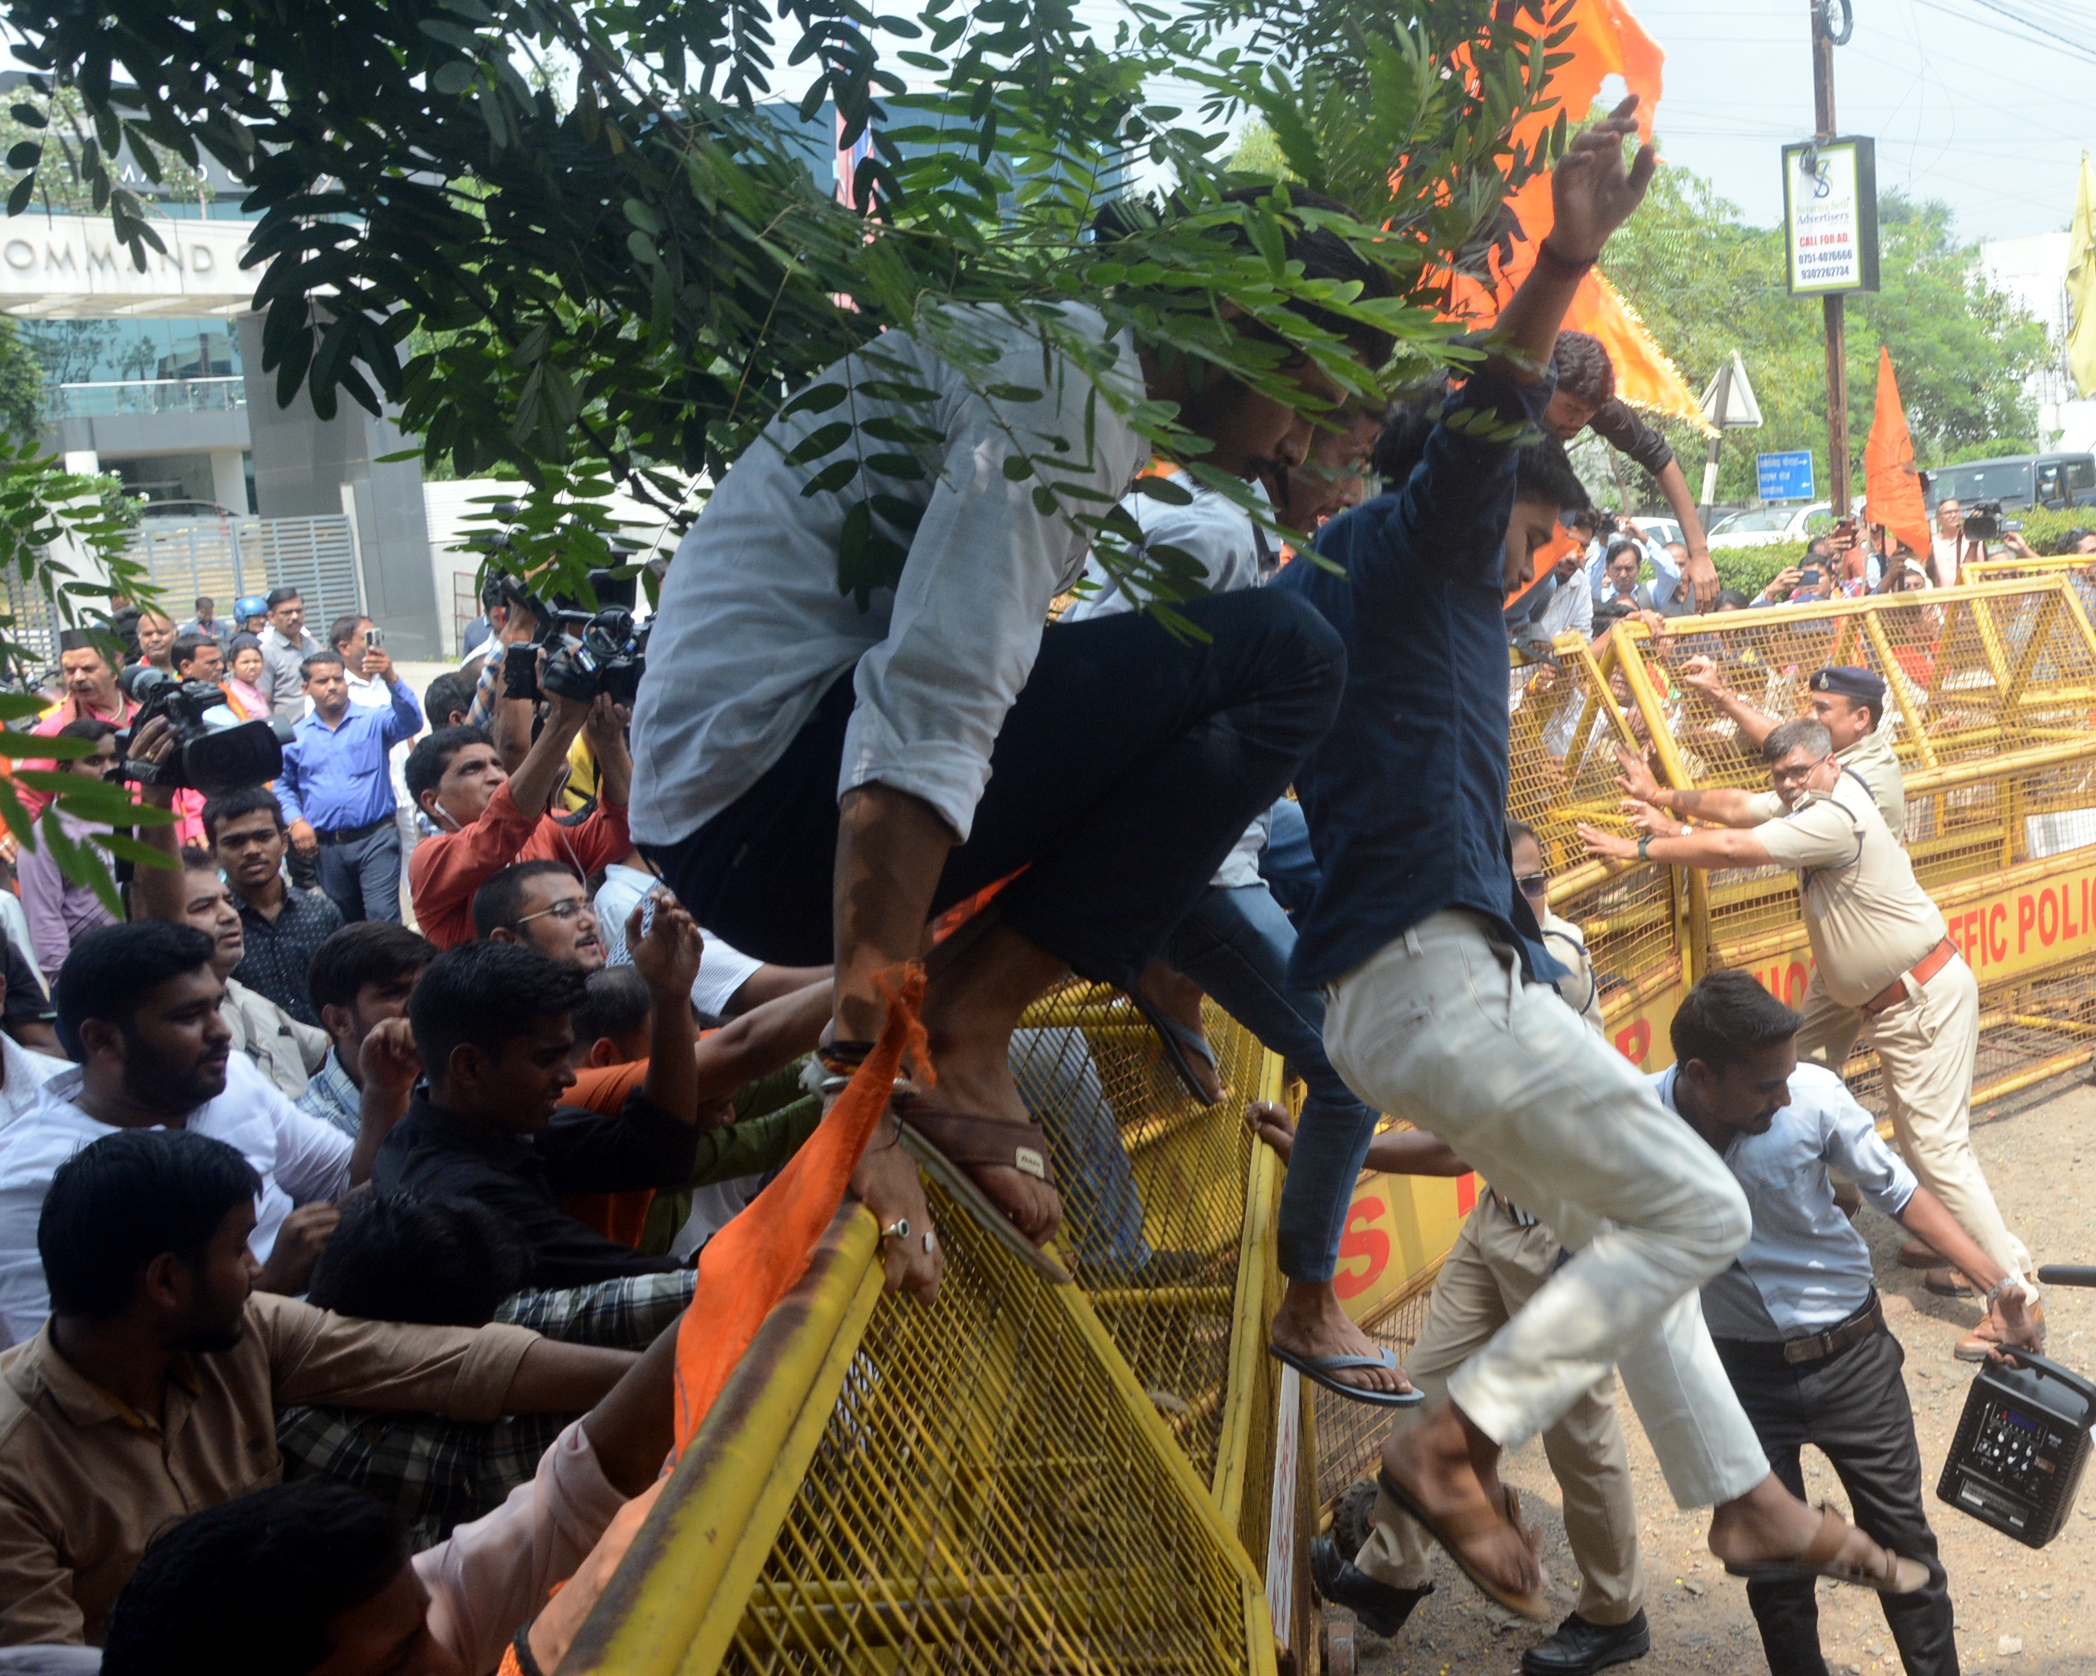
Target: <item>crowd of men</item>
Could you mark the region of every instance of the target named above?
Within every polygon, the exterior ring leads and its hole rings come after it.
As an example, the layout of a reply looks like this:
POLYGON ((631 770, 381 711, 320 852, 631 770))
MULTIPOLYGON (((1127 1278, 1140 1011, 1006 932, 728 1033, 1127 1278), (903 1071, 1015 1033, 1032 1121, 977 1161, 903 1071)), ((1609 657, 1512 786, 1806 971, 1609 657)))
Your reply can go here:
MULTIPOLYGON (((1650 181, 1629 103, 1571 143, 1554 176, 1555 227, 1462 384, 1360 412, 1309 355, 1280 362, 1296 405, 1122 343, 1111 405, 1040 371, 1040 340, 996 316, 966 373, 906 333, 824 375, 854 386, 859 421, 930 436, 921 473, 872 480, 907 556, 893 589, 838 591, 838 543, 871 491, 797 466, 818 414, 789 412, 723 479, 665 575, 639 700, 511 697, 503 655, 541 627, 514 595, 493 594, 466 666, 413 695, 364 617, 310 635, 298 592, 129 620, 135 661, 220 688, 234 717, 274 717, 288 735, 274 781, 204 799, 143 780, 135 836, 166 863, 121 868, 123 915, 25 848, 0 1053, 0 1643, 75 1647, 106 1671, 550 1670, 633 1529, 668 1446, 672 1342, 705 1243, 803 1143, 882 1034, 900 965, 924 962, 923 1043, 851 1178, 879 1225, 887 1285, 929 1300, 946 1256, 902 1127, 951 1160, 982 1213, 1136 1288, 1184 1281, 1189 1254, 1156 1249, 1081 1033, 1018 1029, 1031 1002, 1071 973, 1125 990, 1195 1099, 1227 1094, 1199 1020, 1207 996, 1288 1060, 1309 1090, 1299 1121, 1258 1105, 1252 1123, 1288 1160, 1272 1353, 1324 1387, 1395 1414, 1369 1544, 1316 1557, 1323 1591, 1393 1634, 1427 1592, 1434 1545, 1495 1602, 1543 1615, 1536 1545, 1496 1460, 1540 1432, 1562 1485, 1584 1593, 1525 1669, 1591 1672, 1650 1647, 1613 1375, 1618 1370, 1679 1502, 1712 1508, 1711 1549, 1743 1577, 1775 1671, 1814 1668, 1820 1580, 1877 1588, 1909 1671, 1955 1670, 1948 1586, 1927 1524, 1898 1357, 1830 1169, 1915 1235, 1915 1253, 1987 1303, 1966 1355, 2035 1344, 2042 1319, 1966 1136, 1978 992, 1908 863, 1881 681, 1865 669, 1822 670, 1797 721, 1707 691, 1771 766, 1770 794, 1665 789, 1624 753, 1631 838, 1583 828, 1594 854, 1675 866, 1795 866, 1818 966, 1801 1016, 1736 972, 1706 977, 1674 1020, 1675 1068, 1647 1078, 1607 1046, 1580 932, 1552 914, 1537 835, 1507 823, 1509 640, 1723 602, 1698 528, 1648 585, 1624 548, 1536 565, 1589 502, 1558 440, 1595 425, 1686 498, 1677 464, 1616 398, 1606 354, 1560 325, 1575 288, 1650 181), (1408 1369, 1350 1322, 1333 1288, 1341 1228, 1363 1164, 1487 1179, 1408 1369), (1178 490, 1127 498, 1144 539, 1201 567, 1178 634, 1136 603, 1031 484, 996 466, 1001 438, 1085 429, 1063 479, 1110 500, 1148 466, 1178 490), (1329 565, 1299 560, 1240 504, 1151 455, 1123 411, 1161 402, 1329 565), (1838 1075, 1859 1034, 1885 1064, 1901 1156, 1886 1150, 1838 1075), (1833 1456, 1857 1524, 1804 1504, 1800 1442, 1833 1456)), ((164 716, 139 724, 108 638, 71 634, 44 734, 88 743, 68 772, 133 778, 176 748, 164 716)), ((1387 296, 1391 280, 1329 231, 1292 223, 1285 253, 1309 278, 1387 296)), ((1355 317, 1306 311, 1372 371, 1393 345, 1355 317)))

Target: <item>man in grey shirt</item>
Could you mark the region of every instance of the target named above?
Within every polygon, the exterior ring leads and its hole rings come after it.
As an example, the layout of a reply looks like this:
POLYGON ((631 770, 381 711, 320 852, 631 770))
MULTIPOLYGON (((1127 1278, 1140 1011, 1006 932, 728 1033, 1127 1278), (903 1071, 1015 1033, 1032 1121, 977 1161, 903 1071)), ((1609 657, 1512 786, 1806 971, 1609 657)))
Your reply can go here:
POLYGON ((298 588, 278 587, 267 595, 269 625, 260 639, 265 663, 265 695, 270 699, 273 717, 294 724, 305 715, 305 698, 301 668, 304 657, 325 650, 304 627, 304 603, 298 588))
MULTIPOLYGON (((1929 1582, 1913 1592, 1880 1594, 1885 1617, 1908 1676, 1956 1676, 1952 1602, 1924 1507, 1920 1454, 1902 1376, 1903 1351, 1886 1327, 1866 1243, 1835 1204, 1829 1166, 1848 1174, 1869 1203, 1964 1266, 2001 1312, 2006 1345, 2038 1348, 2042 1334, 2025 1307, 2023 1292, 1878 1137, 1874 1121, 1830 1070, 1797 1060, 1795 1037, 1802 1019, 1741 970, 1720 970, 1707 975, 1684 1000, 1670 1027, 1676 1065, 1652 1078, 1660 1098, 1722 1156, 1749 1200, 1754 1231, 1732 1266, 1702 1288, 1703 1307, 1713 1343, 1777 1476, 1801 1498, 1800 1447, 1811 1442, 1830 1460, 1850 1499, 1857 1526, 1911 1565, 1925 1564, 1929 1582)), ((1748 1567, 1748 1595, 1772 1673, 1823 1671, 1813 1578, 1748 1567)))

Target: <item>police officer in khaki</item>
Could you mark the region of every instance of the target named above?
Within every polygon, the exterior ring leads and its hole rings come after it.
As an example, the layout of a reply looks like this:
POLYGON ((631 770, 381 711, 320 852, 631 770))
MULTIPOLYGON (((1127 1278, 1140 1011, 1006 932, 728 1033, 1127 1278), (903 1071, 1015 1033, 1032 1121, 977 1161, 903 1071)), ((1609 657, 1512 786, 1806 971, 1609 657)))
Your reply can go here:
MULTIPOLYGON (((1886 683, 1869 669, 1851 666, 1830 666, 1815 670, 1807 680, 1807 714, 1828 730, 1840 765, 1858 775, 1869 789, 1889 831, 1902 845, 1905 841, 1905 802, 1900 766, 1883 723, 1886 706, 1886 683)), ((1775 793, 1750 793, 1720 788, 1681 791, 1660 787, 1646 773, 1641 784, 1626 784, 1630 794, 1663 810, 1733 826, 1746 825, 1740 811, 1751 811, 1756 823, 1777 818, 1784 808, 1775 793)), ((1727 687, 1711 658, 1690 657, 1681 668, 1681 681, 1737 724, 1742 745, 1759 751, 1780 720, 1747 703, 1727 687)))
MULTIPOLYGON (((1611 1372, 1584 1393, 1542 1436, 1546 1457, 1561 1490, 1567 1540, 1581 1580, 1578 1602, 1550 1638, 1524 1652, 1522 1676, 1583 1676, 1643 1657, 1652 1646, 1638 1545, 1635 1499, 1611 1372)), ((1549 1279, 1563 1259, 1562 1242, 1535 1218, 1489 1187, 1480 1197, 1436 1276, 1427 1323, 1405 1363, 1408 1379, 1432 1401, 1445 1395, 1448 1376, 1498 1331, 1549 1279)), ((1392 1635, 1432 1587, 1431 1540, 1384 1492, 1378 1494, 1366 1543, 1349 1560, 1328 1536, 1315 1539, 1312 1571, 1324 1599, 1349 1607, 1377 1634, 1392 1635)), ((1565 970, 1556 983, 1565 1000, 1598 1034, 1602 1027, 1597 980, 1579 928, 1549 911, 1541 845, 1532 827, 1509 820, 1509 849, 1516 881, 1537 918, 1546 948, 1565 970)), ((1421 1132, 1379 1134, 1368 1155, 1368 1167, 1395 1174, 1462 1174, 1469 1168, 1447 1145, 1421 1132)), ((1254 1119, 1262 1138, 1279 1145, 1271 1123, 1254 1119)))
MULTIPOLYGON (((1878 1054, 1897 1142, 1911 1168, 1975 1239, 2030 1295, 2028 1251, 2006 1226, 1969 1142, 1969 1106, 1978 1035, 1978 985, 1860 776, 1837 761, 1828 729, 1805 717, 1772 729, 1762 745, 1775 791, 1786 813, 1758 824, 1746 810, 1727 830, 1694 827, 1633 795, 1623 807, 1643 835, 1633 840, 1584 826, 1579 829, 1595 856, 1707 868, 1733 868, 1772 864, 1798 869, 1803 912, 1816 965, 1804 1001, 1799 1053, 1839 1068, 1860 1030, 1878 1054)), ((2000 1339, 1999 1315, 1993 1309, 1956 1348, 1959 1359, 1979 1362, 2000 1339)), ((1708 802, 1696 811, 1711 820, 1722 818, 1708 802)))

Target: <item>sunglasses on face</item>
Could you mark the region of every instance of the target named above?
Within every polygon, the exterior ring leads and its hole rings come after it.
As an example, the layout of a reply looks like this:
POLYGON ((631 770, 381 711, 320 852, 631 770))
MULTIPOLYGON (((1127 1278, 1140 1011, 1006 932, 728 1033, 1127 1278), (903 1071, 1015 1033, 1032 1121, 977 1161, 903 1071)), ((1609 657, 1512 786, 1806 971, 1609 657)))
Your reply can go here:
POLYGON ((1518 887, 1523 894, 1531 898, 1540 899, 1546 896, 1548 884, 1547 876, 1541 872, 1518 877, 1516 881, 1518 887))

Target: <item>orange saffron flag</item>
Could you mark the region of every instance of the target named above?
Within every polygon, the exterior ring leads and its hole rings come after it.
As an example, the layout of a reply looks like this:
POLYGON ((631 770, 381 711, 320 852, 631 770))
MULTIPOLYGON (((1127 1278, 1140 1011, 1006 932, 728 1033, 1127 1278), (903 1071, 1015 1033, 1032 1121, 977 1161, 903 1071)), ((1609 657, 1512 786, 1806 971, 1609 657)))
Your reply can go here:
POLYGON ((883 984, 889 1002, 881 1038, 813 1134, 758 1197, 702 1247, 695 1294, 680 1323, 675 1384, 675 1453, 681 1456, 769 1312, 805 1273, 817 1242, 833 1220, 875 1124, 887 1106, 906 1051, 929 1081, 929 1062, 918 1012, 926 985, 922 967, 910 965, 898 993, 883 984))
MULTIPOLYGON (((1637 114, 1640 137, 1649 141, 1662 88, 1664 54, 1621 0, 1572 0, 1558 27, 1570 27, 1571 35, 1551 56, 1563 59, 1551 69, 1545 89, 1553 101, 1515 126, 1512 139, 1521 146, 1536 146, 1563 111, 1571 121, 1583 121, 1609 75, 1621 76, 1627 89, 1641 98, 1637 114)), ((1685 422, 1710 435, 1696 394, 1625 300, 1596 268, 1581 281, 1563 324, 1601 340, 1615 368, 1617 393, 1634 407, 1685 422)), ((1534 251, 1555 224, 1548 172, 1533 176, 1506 201, 1523 235, 1505 252, 1495 250, 1488 259, 1490 276, 1451 275, 1449 288, 1450 315, 1476 328, 1491 324, 1534 264, 1534 251)))
POLYGON ((1885 528, 1919 557, 1924 559, 1932 552, 1932 533, 1923 491, 1914 463, 1914 448, 1898 391, 1888 347, 1882 345, 1874 420, 1864 452, 1867 521, 1885 528))

